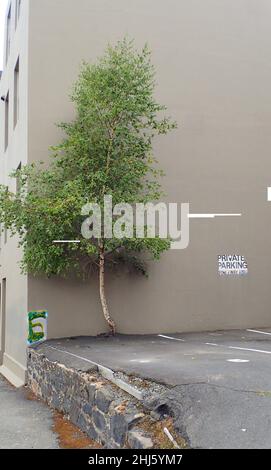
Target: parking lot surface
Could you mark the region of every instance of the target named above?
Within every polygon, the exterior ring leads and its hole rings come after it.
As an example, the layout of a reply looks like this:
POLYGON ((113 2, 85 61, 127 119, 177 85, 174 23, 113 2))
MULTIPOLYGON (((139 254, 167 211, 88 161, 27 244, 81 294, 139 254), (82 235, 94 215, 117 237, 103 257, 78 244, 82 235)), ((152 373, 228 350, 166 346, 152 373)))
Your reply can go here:
POLYGON ((193 448, 271 448, 271 329, 259 329, 223 331, 187 334, 168 334, 141 336, 91 337, 74 338, 49 341, 38 347, 50 358, 81 370, 89 370, 93 362, 112 369, 167 385, 166 396, 160 398, 169 402, 173 408, 177 426, 193 448))

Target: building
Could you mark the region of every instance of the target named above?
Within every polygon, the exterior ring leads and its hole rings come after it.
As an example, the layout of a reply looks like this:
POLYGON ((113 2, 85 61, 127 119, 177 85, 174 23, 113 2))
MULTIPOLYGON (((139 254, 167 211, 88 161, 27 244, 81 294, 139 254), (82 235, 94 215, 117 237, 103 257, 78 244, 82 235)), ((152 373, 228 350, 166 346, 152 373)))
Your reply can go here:
MULTIPOLYGON (((108 42, 114 43, 126 34, 134 38, 139 48, 147 41, 153 51, 153 61, 157 70, 159 100, 167 105, 170 115, 179 122, 179 129, 156 144, 156 153, 167 175, 164 182, 169 202, 190 202, 191 213, 216 214, 241 213, 242 217, 199 218, 190 220, 190 246, 185 250, 168 252, 160 263, 151 265, 149 280, 126 275, 110 279, 107 295, 120 333, 158 333, 271 326, 271 294, 270 283, 271 261, 271 204, 267 200, 267 187, 271 185, 271 93, 270 32, 271 6, 269 0, 204 0, 76 0, 11 0, 7 13, 6 24, 5 66, 0 82, 0 154, 1 182, 16 190, 16 182, 7 177, 13 169, 30 162, 48 159, 48 147, 59 142, 61 135, 54 123, 72 119, 73 111, 68 95, 82 60, 93 61, 102 54, 108 42), (248 274, 244 276, 219 276, 217 256, 242 255, 248 263, 248 274)), ((48 337, 92 335, 102 332, 105 328, 99 305, 96 279, 86 283, 72 280, 38 279, 21 275, 18 263, 21 255, 15 239, 4 233, 1 242, 1 372, 15 384, 24 384, 26 367, 26 312, 35 309, 47 309, 49 313, 48 324, 48 337)))

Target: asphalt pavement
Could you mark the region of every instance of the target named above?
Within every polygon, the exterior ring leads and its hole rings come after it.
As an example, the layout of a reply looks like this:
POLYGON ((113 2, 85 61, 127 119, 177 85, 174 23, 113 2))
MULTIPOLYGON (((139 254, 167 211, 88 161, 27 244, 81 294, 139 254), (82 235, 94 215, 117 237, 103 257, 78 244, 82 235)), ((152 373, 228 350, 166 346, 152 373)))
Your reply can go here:
POLYGON ((93 362, 109 368, 116 372, 120 371, 166 385, 166 393, 159 399, 170 404, 173 410, 177 426, 192 447, 208 449, 217 448, 271 448, 271 329, 258 329, 252 330, 224 331, 188 334, 168 334, 141 336, 92 337, 71 338, 49 341, 37 347, 50 359, 61 362, 68 366, 87 371, 92 368, 93 362))
POLYGON ((57 449, 59 448, 57 435, 52 431, 53 421, 53 412, 44 404, 39 401, 29 399, 28 392, 24 389, 15 389, 3 379, 0 376, 0 449, 57 449))

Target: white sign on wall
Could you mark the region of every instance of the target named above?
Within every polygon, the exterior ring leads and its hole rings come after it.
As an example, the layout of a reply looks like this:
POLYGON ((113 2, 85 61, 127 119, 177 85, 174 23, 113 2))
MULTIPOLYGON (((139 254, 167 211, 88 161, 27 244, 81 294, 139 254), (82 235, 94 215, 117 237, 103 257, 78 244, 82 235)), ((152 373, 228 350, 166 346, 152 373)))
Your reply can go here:
POLYGON ((240 255, 232 254, 234 255, 219 255, 218 258, 218 271, 220 275, 235 275, 240 276, 249 274, 248 273, 248 266, 246 260, 244 256, 240 255))

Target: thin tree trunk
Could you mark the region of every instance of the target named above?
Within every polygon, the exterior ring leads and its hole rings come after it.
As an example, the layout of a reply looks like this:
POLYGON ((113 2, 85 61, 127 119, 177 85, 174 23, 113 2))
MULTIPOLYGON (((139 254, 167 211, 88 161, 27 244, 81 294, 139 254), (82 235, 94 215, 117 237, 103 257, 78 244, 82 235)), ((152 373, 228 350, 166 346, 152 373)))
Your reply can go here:
POLYGON ((105 259, 104 250, 103 246, 100 246, 99 265, 99 278, 100 298, 104 317, 110 328, 111 334, 114 335, 116 334, 116 325, 114 321, 111 317, 109 311, 105 294, 105 259))

